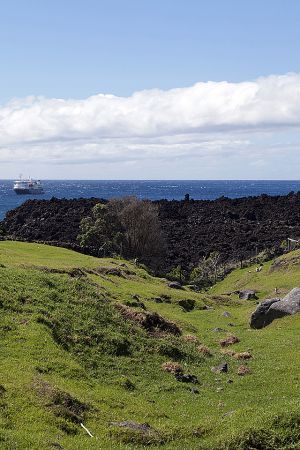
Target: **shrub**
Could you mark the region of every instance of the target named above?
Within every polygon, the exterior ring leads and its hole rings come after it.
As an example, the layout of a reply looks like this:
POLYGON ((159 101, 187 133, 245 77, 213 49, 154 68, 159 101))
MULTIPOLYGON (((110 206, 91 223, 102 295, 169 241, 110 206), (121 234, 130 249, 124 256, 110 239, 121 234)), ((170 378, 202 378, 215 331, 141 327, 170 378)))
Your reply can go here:
POLYGON ((196 301, 193 299, 182 299, 184 300, 179 300, 178 303, 185 312, 188 312, 192 311, 195 307, 196 301))
POLYGON ((208 257, 204 257, 199 263, 192 271, 190 276, 190 280, 200 288, 205 288, 210 286, 218 280, 220 264, 220 254, 217 252, 212 252, 208 257))

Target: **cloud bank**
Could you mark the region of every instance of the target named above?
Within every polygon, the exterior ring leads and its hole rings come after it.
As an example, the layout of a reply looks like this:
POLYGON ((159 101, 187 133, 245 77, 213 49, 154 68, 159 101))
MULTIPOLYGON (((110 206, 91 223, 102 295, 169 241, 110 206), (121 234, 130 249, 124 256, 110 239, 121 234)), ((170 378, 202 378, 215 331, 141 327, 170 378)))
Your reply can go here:
POLYGON ((285 75, 263 77, 256 80, 238 83, 220 82, 200 82, 190 87, 173 89, 165 91, 156 89, 137 92, 128 97, 100 94, 81 100, 48 99, 43 97, 29 97, 22 99, 14 99, 0 107, 0 162, 40 160, 55 163, 116 162, 155 158, 159 159, 215 156, 247 149, 256 135, 263 133, 275 134, 279 130, 300 129, 300 74, 290 73, 285 75))

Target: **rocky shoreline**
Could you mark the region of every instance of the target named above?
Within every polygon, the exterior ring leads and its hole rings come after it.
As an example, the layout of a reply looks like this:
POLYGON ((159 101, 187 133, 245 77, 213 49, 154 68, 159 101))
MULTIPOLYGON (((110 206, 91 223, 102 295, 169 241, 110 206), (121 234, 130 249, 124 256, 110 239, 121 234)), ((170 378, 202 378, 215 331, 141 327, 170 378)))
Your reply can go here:
MULTIPOLYGON (((273 249, 279 254, 282 241, 289 237, 294 238, 300 237, 300 193, 291 193, 285 196, 271 196, 265 195, 235 199, 221 198, 212 201, 196 200, 169 201, 163 200, 154 202, 158 205, 160 219, 166 238, 168 249, 166 259, 165 272, 178 265, 189 271, 203 256, 207 256, 213 251, 219 251, 223 261, 235 261, 248 258, 265 249, 273 249)), ((46 242, 88 252, 90 249, 80 249, 77 239, 81 219, 89 215, 91 210, 95 204, 107 200, 93 198, 87 199, 82 198, 69 200, 52 198, 51 200, 29 200, 16 209, 8 212, 1 224, 6 237, 17 240, 46 242)))

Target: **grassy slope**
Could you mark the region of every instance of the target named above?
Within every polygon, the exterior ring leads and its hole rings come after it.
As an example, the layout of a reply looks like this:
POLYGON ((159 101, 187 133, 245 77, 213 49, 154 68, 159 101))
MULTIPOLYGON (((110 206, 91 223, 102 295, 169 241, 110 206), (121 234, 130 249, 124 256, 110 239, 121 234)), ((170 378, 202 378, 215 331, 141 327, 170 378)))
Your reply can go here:
POLYGON ((212 289, 212 293, 219 294, 249 288, 257 290, 258 297, 262 299, 285 295, 292 287, 300 286, 300 250, 296 250, 278 258, 274 261, 269 261, 262 266, 261 272, 256 272, 256 266, 254 266, 234 271, 226 277, 226 279, 219 283, 212 289), (278 294, 276 295, 274 290, 276 286, 278 290, 278 294))
MULTIPOLYGON (((127 268, 135 273, 124 277, 89 274, 81 278, 46 271, 44 267, 69 271, 73 268, 98 269, 102 267, 122 267, 123 261, 93 258, 63 249, 34 244, 0 242, 0 354, 1 360, 0 383, 6 390, 0 397, 0 448, 11 449, 41 449, 59 448, 58 444, 65 449, 127 449, 139 447, 140 434, 126 431, 109 425, 111 421, 131 420, 148 423, 160 433, 149 436, 149 443, 161 442, 160 449, 212 449, 229 448, 231 440, 252 428, 257 429, 270 425, 276 416, 300 414, 299 397, 299 335, 300 315, 282 319, 261 330, 251 330, 248 326, 249 316, 256 302, 243 302, 219 294, 241 288, 256 288, 261 298, 272 295, 275 286, 282 292, 300 284, 300 271, 297 265, 299 253, 294 252, 288 256, 294 261, 270 272, 270 262, 258 273, 252 268, 236 271, 212 289, 210 296, 168 289, 164 280, 154 279, 126 261, 127 268), (124 321, 113 306, 113 302, 130 302, 132 294, 139 294, 148 311, 155 311, 180 325, 184 334, 193 334, 213 351, 213 356, 207 359, 197 353, 193 345, 175 337, 154 338, 138 327, 124 321), (221 354, 218 340, 226 336, 230 331, 241 339, 233 348, 237 351, 250 350, 254 357, 248 364, 253 374, 241 378, 235 373, 239 362, 232 358, 221 354), (199 394, 192 393, 188 384, 177 382, 173 376, 160 370, 161 363, 172 359, 168 354, 176 355, 187 372, 199 377, 199 394), (96 437, 91 439, 73 419, 65 402, 57 403, 50 390, 69 395, 89 408, 84 414, 84 423, 96 437), (193 312, 185 313, 176 302, 183 298, 196 298, 197 307, 193 312), (214 374, 210 368, 223 361, 229 362, 229 374, 214 374), (172 303, 156 303, 150 298, 168 293, 172 298, 172 303), (211 331, 215 327, 224 328, 227 332, 216 333, 211 331), (118 355, 123 348, 128 350, 128 356, 118 355), (213 306, 213 309, 200 309, 204 304, 213 306), (231 312, 228 319, 221 314, 225 311, 231 312), (46 383, 52 389, 40 389, 46 383)), ((276 435, 267 437, 270 446, 252 448, 299 448, 299 444, 275 443, 276 435)), ((233 440, 232 448, 250 448, 246 443, 233 440)))

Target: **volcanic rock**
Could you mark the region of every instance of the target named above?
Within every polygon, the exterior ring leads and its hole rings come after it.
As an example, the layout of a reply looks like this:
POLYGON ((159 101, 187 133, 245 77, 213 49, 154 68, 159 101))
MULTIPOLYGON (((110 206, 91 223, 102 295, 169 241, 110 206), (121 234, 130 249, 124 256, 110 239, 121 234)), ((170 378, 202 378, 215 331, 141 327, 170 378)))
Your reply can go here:
POLYGON ((212 367, 211 370, 216 373, 227 373, 228 371, 228 365, 225 361, 225 363, 221 363, 221 364, 215 367, 212 367))
POLYGON ((266 300, 258 305, 256 309, 252 314, 250 320, 250 324, 251 328, 259 329, 264 327, 270 324, 273 320, 289 315, 293 315, 300 312, 300 288, 298 287, 291 290, 283 299, 275 298, 266 300))
MULTIPOLYGON (((300 237, 300 193, 291 193, 284 196, 271 196, 265 195, 233 199, 223 197, 212 201, 205 200, 175 201, 162 200, 154 202, 158 208, 161 225, 166 239, 167 249, 167 254, 161 269, 163 273, 167 273, 173 268, 179 265, 188 272, 199 263, 202 257, 206 257, 213 251, 219 252, 223 261, 231 260, 242 261, 247 258, 255 256, 257 252, 267 249, 275 248, 274 256, 282 253, 281 243, 289 236, 300 237)), ((53 198, 49 200, 28 200, 19 207, 7 213, 5 218, 1 225, 6 236, 13 239, 33 242, 37 241, 70 248, 87 253, 94 254, 95 250, 88 248, 82 248, 79 244, 77 238, 80 228, 80 223, 83 218, 91 215, 91 210, 98 202, 107 202, 102 199, 59 199, 53 198)), ((104 256, 101 252, 97 256, 104 256)))
POLYGON ((189 374, 175 373, 175 377, 177 381, 188 383, 191 383, 198 384, 198 380, 196 376, 194 375, 189 374))
POLYGON ((243 291, 239 291, 239 298, 243 300, 257 299, 257 298, 256 294, 254 290, 241 290, 243 291))

